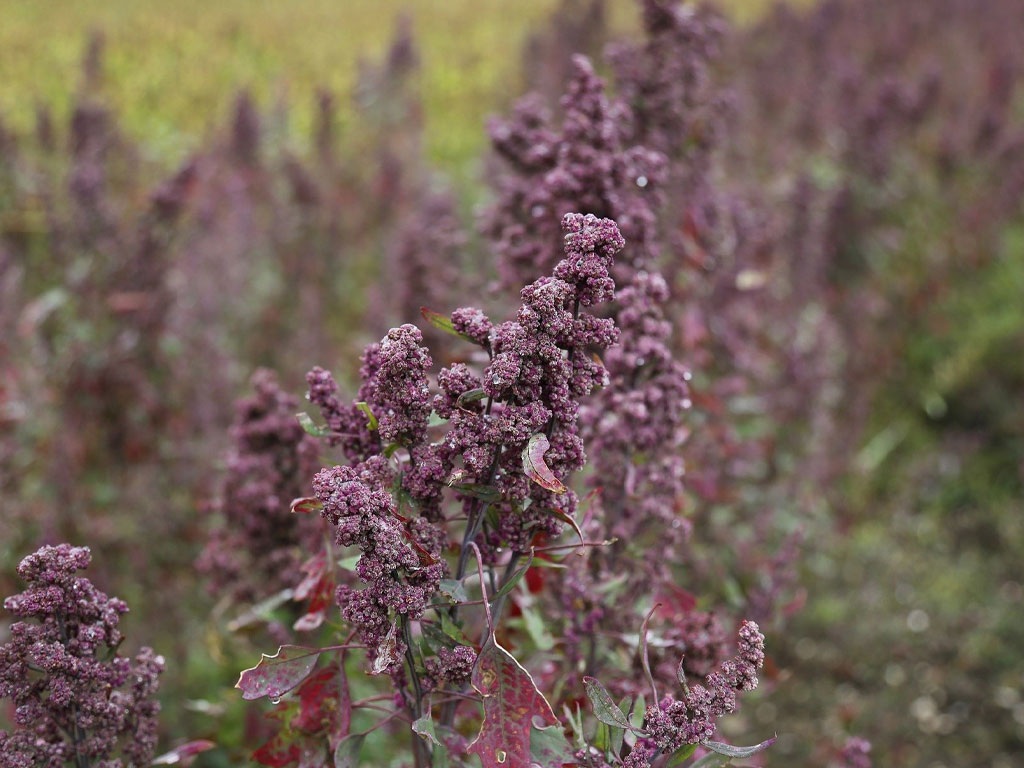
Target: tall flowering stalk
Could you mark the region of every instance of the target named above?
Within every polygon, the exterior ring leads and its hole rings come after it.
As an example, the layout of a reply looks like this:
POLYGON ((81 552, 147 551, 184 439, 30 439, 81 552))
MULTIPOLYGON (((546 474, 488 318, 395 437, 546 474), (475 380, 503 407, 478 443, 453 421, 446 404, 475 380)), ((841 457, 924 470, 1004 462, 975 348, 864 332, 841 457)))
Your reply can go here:
MULTIPOLYGON (((415 765, 465 765, 475 754, 486 768, 602 764, 593 761, 604 736, 584 737, 582 722, 573 725, 579 743, 574 750, 535 680, 503 646, 509 636, 504 609, 511 596, 517 613, 526 606, 513 590, 542 558, 557 566, 564 551, 583 550, 602 542, 558 543, 565 522, 582 534, 577 518, 580 501, 568 484, 585 463, 581 404, 608 381, 608 371, 596 353, 612 357, 620 336, 613 320, 592 313, 615 300, 614 260, 626 244, 613 220, 569 212, 562 219, 564 254, 550 274, 524 287, 515 319, 495 324, 479 309, 463 306, 447 316, 423 310, 431 324, 477 346, 478 352, 431 375, 432 360, 417 326, 396 327, 363 354, 358 398, 345 402, 331 374, 317 367, 308 374, 310 400, 320 408, 326 425, 310 429, 342 452, 344 463, 325 467, 313 479, 313 497, 295 502, 302 508, 318 507, 342 550, 356 550, 356 560, 335 593, 348 632, 339 645, 313 649, 285 646, 242 675, 238 684, 246 698, 277 697, 295 688, 302 719, 314 680, 331 680, 322 728, 298 736, 294 722, 257 753, 258 760, 276 765, 324 765, 333 751, 335 764, 354 764, 368 734, 404 719, 410 726, 415 765), (353 715, 380 708, 381 696, 353 703, 335 662, 315 671, 319 656, 364 651, 369 675, 390 678, 394 708, 366 730, 353 730, 353 715), (475 727, 479 733, 469 744, 463 734, 475 727)), ((618 727, 620 760, 633 753, 634 765, 648 765, 656 742, 668 753, 700 742, 711 749, 733 749, 710 741, 716 717, 735 709, 735 689, 750 689, 762 639, 752 623, 740 631, 741 658, 710 671, 719 658, 713 655, 704 669, 708 684, 690 688, 682 721, 696 723, 676 745, 656 716, 632 725, 611 718, 607 689, 591 677, 584 680, 601 728, 618 727)))
POLYGON ((44 547, 22 560, 17 572, 29 585, 22 593, 7 598, 3 606, 18 619, 10 628, 10 637, 0 648, 0 699, 9 699, 14 705, 14 730, 0 732, 0 763, 11 768, 65 768, 148 766, 153 755, 160 705, 154 698, 165 660, 146 647, 132 659, 117 652, 123 640, 119 627, 120 617, 129 610, 124 601, 106 596, 77 572, 87 568, 92 557, 88 548, 65 545, 44 547))

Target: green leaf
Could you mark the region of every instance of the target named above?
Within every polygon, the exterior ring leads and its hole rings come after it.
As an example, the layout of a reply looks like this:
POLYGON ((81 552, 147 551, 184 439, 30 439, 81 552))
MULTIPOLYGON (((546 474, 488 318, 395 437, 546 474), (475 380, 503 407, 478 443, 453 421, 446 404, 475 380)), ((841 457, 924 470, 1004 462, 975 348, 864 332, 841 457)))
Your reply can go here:
POLYGON ((595 716, 600 722, 623 729, 632 731, 640 735, 644 735, 643 731, 633 727, 626 716, 613 701, 604 686, 596 679, 592 677, 584 677, 583 679, 587 695, 592 704, 595 716))
POLYGON ((555 644, 555 639, 548 630, 544 621, 538 612, 528 607, 521 607, 525 629, 538 650, 545 651, 551 650, 555 644))
POLYGON ((464 584, 460 581, 452 579, 441 579, 439 586, 440 593, 454 603, 460 603, 467 602, 469 598, 465 590, 464 584))
POLYGON ((715 752, 710 752, 695 763, 689 768, 721 768, 732 764, 732 759, 724 756, 715 752))
POLYGON ((466 484, 454 483, 449 486, 454 490, 465 495, 480 499, 485 502, 490 503, 500 500, 501 496, 501 492, 495 487, 490 485, 470 483, 466 484))
POLYGON ((592 746, 601 752, 607 754, 611 748, 611 727, 604 723, 599 723, 594 736, 592 746))
POLYGON ((475 388, 462 393, 456 400, 456 405, 458 408, 462 408, 469 403, 481 400, 486 397, 486 392, 481 388, 475 388))
POLYGON ((630 723, 636 728, 642 728, 643 722, 645 716, 646 710, 645 698, 643 694, 640 694, 635 701, 632 713, 630 716, 630 723))
POLYGON ((552 726, 541 729, 532 726, 530 740, 531 766, 537 765, 543 768, 560 768, 564 764, 574 762, 573 751, 562 730, 561 726, 552 726))
POLYGON ((365 734, 356 734, 347 736, 338 743, 334 753, 334 768, 357 768, 359 761, 359 756, 366 737, 365 734))
POLYGON ((670 758, 665 764, 664 768, 675 768, 680 765, 692 756, 698 745, 694 744, 689 744, 682 747, 672 754, 670 758))
POLYGON ((422 306, 420 311, 425 320, 434 327, 445 332, 459 337, 474 344, 479 344, 476 340, 456 330, 450 317, 429 309, 422 306))
POLYGON ((436 736, 433 720, 428 705, 426 713, 412 724, 412 730, 424 739, 443 749, 443 746, 436 736))
POLYGON ((748 757, 763 751, 770 747, 776 740, 776 736, 759 744, 745 747, 738 747, 718 742, 710 741, 705 741, 701 744, 719 754, 732 758, 743 758, 748 757))
POLYGON ((331 429, 325 425, 321 426, 316 425, 308 414, 304 412, 295 414, 298 421, 305 432, 315 437, 323 437, 332 434, 331 429))
POLYGON ((577 745, 581 748, 585 747, 586 743, 583 731, 583 717, 578 703, 576 706, 575 713, 567 707, 569 706, 563 703, 563 711, 571 726, 577 745))
POLYGON ((533 562, 534 556, 533 550, 531 548, 527 562, 514 573, 507 581, 494 595, 492 601, 509 594, 516 585, 522 578, 533 562))
POLYGON ((445 419, 439 416, 436 412, 432 410, 429 416, 428 421, 428 427, 432 427, 439 426, 448 422, 448 419, 445 419))
POLYGON ((373 413, 369 405, 364 401, 354 403, 358 409, 364 412, 368 418, 367 427, 372 431, 378 429, 378 421, 376 417, 373 413))
POLYGON ((456 624, 447 613, 442 612, 441 617, 441 628, 443 633, 458 643, 464 645, 469 645, 470 643, 468 639, 463 632, 460 626, 456 624))

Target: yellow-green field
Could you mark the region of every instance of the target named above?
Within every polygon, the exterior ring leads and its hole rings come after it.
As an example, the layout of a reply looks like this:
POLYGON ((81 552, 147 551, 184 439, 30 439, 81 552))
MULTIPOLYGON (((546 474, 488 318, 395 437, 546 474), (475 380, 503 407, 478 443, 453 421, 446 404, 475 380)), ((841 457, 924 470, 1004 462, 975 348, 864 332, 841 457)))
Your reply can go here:
MULTIPOLYGON (((484 117, 520 91, 521 50, 525 35, 542 23, 558 0, 205 0, 93 0, 0 0, 0 118, 21 130, 30 126, 37 106, 43 102, 62 115, 81 81, 80 60, 90 31, 101 31, 106 39, 105 93, 129 132, 164 159, 178 157, 222 120, 237 89, 248 86, 263 105, 284 101, 290 106, 290 129, 303 136, 310 122, 313 90, 322 85, 345 97, 350 93, 359 58, 378 58, 388 45, 397 13, 410 12, 422 61, 422 81, 428 150, 432 158, 448 166, 472 157, 485 137, 480 129, 484 117)), ((611 22, 616 29, 629 29, 635 16, 633 0, 610 0, 611 22)), ((742 19, 766 5, 765 0, 730 0, 726 5, 742 19)))

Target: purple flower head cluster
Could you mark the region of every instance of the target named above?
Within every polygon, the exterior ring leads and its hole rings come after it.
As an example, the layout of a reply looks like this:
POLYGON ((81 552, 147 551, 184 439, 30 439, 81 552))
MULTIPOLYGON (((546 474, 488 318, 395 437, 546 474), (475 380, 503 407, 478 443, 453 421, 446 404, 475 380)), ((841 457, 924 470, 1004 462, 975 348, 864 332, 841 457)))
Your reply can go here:
MULTIPOLYGON (((613 299, 612 259, 625 244, 614 222, 591 215, 568 214, 563 218, 564 258, 555 267, 553 276, 540 279, 523 288, 517 319, 494 326, 486 343, 492 357, 479 380, 463 363, 444 369, 438 377, 443 392, 435 398, 435 411, 451 420, 446 442, 446 464, 459 467, 466 482, 495 486, 502 494, 504 512, 482 540, 488 550, 507 545, 517 552, 528 552, 530 540, 536 532, 556 533, 561 526, 550 511, 553 507, 572 515, 578 502, 573 491, 560 493, 530 481, 524 473, 522 453, 532 436, 543 433, 550 443, 543 460, 559 482, 584 465, 584 451, 577 424, 581 399, 606 382, 607 372, 590 354, 615 344, 618 335, 613 322, 581 310, 613 299), (487 406, 478 401, 460 408, 458 400, 465 387, 482 390, 487 406)), ((467 320, 466 327, 486 328, 485 318, 458 309, 453 317, 467 320)))
POLYGON ((622 99, 630 108, 633 140, 675 159, 685 155, 688 162, 677 164, 694 170, 696 156, 712 143, 720 106, 716 99, 709 71, 709 62, 717 53, 724 30, 723 19, 706 7, 699 8, 673 0, 642 0, 644 36, 640 43, 617 43, 609 48, 607 57, 616 75, 616 84, 622 99))
MULTIPOLYGON (((689 686, 681 701, 666 695, 659 703, 648 706, 644 720, 644 726, 656 747, 664 753, 670 753, 686 744, 696 744, 715 735, 717 717, 735 712, 737 705, 737 692, 753 690, 757 685, 756 673, 764 664, 764 638, 755 622, 746 621, 740 626, 737 656, 722 663, 719 671, 712 672, 705 677, 704 683, 689 686)), ((642 762, 638 765, 650 765, 642 762)))
POLYGON ((665 546, 677 546, 689 532, 689 522, 679 514, 685 468, 679 450, 687 435, 685 416, 691 405, 688 383, 691 376, 686 366, 677 360, 669 345, 672 328, 663 311, 670 294, 663 278, 658 273, 642 271, 635 274, 631 283, 618 293, 616 320, 621 333, 621 343, 608 351, 605 360, 611 383, 584 412, 587 438, 595 456, 595 472, 592 482, 601 486, 607 532, 627 542, 643 528, 656 521, 662 525, 665 546))
MULTIPOLYGON (((622 267, 634 268, 646 264, 655 256, 656 190, 665 170, 665 160, 661 153, 628 144, 625 129, 629 114, 622 104, 608 99, 602 82, 585 56, 574 56, 572 62, 572 75, 562 100, 564 115, 560 128, 553 128, 548 114, 530 96, 519 104, 508 121, 492 121, 490 128, 494 148, 507 165, 507 173, 498 176, 498 199, 485 218, 485 229, 497 244, 501 280, 506 287, 523 284, 535 275, 548 272, 560 256, 559 234, 551 224, 567 212, 577 211, 615 220, 629 245, 622 258, 622 267)), ((621 268, 618 277, 629 272, 621 268)))
POLYGON ((124 602, 106 595, 76 573, 89 565, 91 557, 89 549, 62 544, 44 547, 22 560, 17 572, 29 585, 22 593, 7 598, 3 606, 19 619, 10 628, 10 638, 0 648, 0 698, 10 700, 14 707, 14 731, 0 731, 0 764, 14 768, 61 768, 70 762, 114 768, 149 765, 155 747, 159 704, 154 697, 164 665, 163 658, 144 647, 133 660, 117 653, 123 638, 118 627, 121 616, 129 610, 124 602))
POLYGON ((428 688, 435 687, 441 684, 460 685, 468 682, 477 659, 477 651, 470 646, 458 645, 451 649, 445 648, 440 648, 436 656, 429 658, 425 661, 427 676, 426 680, 428 688))
POLYGON ((403 640, 396 638, 392 615, 419 619, 444 574, 445 566, 440 556, 444 541, 443 533, 423 517, 407 522, 398 515, 389 481, 390 472, 383 457, 376 457, 356 467, 336 466, 321 470, 312 481, 316 498, 322 505, 322 514, 335 528, 337 544, 356 547, 362 552, 355 569, 365 588, 357 591, 346 585, 339 587, 337 597, 344 618, 359 629, 361 639, 372 651, 377 671, 396 671, 405 649, 403 640))
POLYGON ((297 399, 282 391, 272 371, 263 369, 256 372, 251 381, 256 394, 239 400, 232 434, 234 445, 227 458, 228 471, 221 497, 216 507, 223 517, 222 525, 214 530, 197 564, 210 577, 210 589, 219 593, 227 592, 237 599, 258 598, 295 585, 300 577, 299 569, 306 556, 305 552, 319 534, 316 520, 290 513, 290 502, 303 495, 304 479, 315 471, 316 443, 303 429, 296 419, 297 399))

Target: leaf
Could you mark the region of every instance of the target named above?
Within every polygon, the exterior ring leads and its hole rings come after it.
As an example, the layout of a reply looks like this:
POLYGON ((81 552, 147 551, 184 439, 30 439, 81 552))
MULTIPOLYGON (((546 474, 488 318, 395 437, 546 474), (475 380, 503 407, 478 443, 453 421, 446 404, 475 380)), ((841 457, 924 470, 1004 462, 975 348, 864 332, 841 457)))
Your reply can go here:
POLYGON ((444 315, 425 307, 421 307, 420 311, 425 320, 434 327, 447 333, 461 338, 474 344, 479 344, 476 340, 456 330, 450 316, 444 315))
POLYGON ((543 651, 547 651, 554 647, 555 643, 555 639, 548 630, 546 625, 543 619, 538 612, 529 607, 521 606, 520 608, 526 630, 537 649, 543 651))
POLYGON ((501 497, 501 492, 495 487, 491 485, 468 483, 470 484, 449 483, 449 487, 458 492, 465 495, 480 499, 488 503, 498 501, 501 497))
POLYGON ((343 738, 338 744, 334 752, 334 768, 357 768, 359 761, 359 755, 366 737, 365 734, 355 734, 343 738))
POLYGON ((424 715, 412 723, 412 730, 426 740, 431 742, 438 747, 442 747, 441 742, 437 739, 433 721, 431 715, 429 705, 424 715))
POLYGON ((309 733, 317 733, 328 729, 339 709, 339 702, 343 696, 341 686, 345 683, 343 674, 337 662, 332 662, 318 671, 299 686, 296 692, 299 702, 299 712, 291 720, 291 727, 309 733))
POLYGON ((282 734, 278 733, 252 753, 252 759, 261 764, 275 768, 282 768, 298 761, 301 755, 300 747, 282 734))
POLYGON ((378 429, 378 421, 376 417, 373 413, 369 405, 365 401, 361 401, 354 404, 361 411, 368 417, 367 428, 372 431, 378 429))
POLYGON ((300 425, 307 434, 316 437, 323 437, 331 435, 332 431, 329 427, 316 425, 308 414, 304 412, 296 413, 296 417, 300 425))
POLYGON ((290 505, 290 512, 294 514, 304 514, 308 515, 317 514, 322 508, 322 503, 314 497, 301 497, 293 500, 290 505))
POLYGON ((481 388, 477 388, 466 391, 460 394, 456 401, 456 407, 463 409, 466 404, 481 400, 486 397, 486 392, 481 388))
POLYGON ((548 726, 555 726, 559 724, 548 702, 538 690, 530 674, 490 635, 482 648, 472 674, 472 685, 483 697, 483 720, 478 736, 468 748, 468 753, 479 755, 483 768, 529 768, 531 751, 531 729, 536 728, 535 719, 548 726))
POLYGON ((445 419, 439 416, 436 412, 432 410, 429 416, 428 421, 428 427, 433 427, 448 423, 448 419, 445 419))
POLYGON ((334 585, 328 567, 326 551, 322 550, 299 568, 305 575, 294 591, 294 601, 308 601, 306 612, 292 626, 297 631, 310 631, 320 626, 326 618, 327 611, 333 603, 334 585))
POLYGON ((493 595, 492 602, 497 599, 506 595, 511 591, 522 578, 530 567, 534 558, 534 553, 532 547, 527 562, 513 574, 499 590, 493 595))
POLYGON ((206 740, 194 740, 181 745, 164 754, 157 757, 152 761, 152 765, 174 765, 179 764, 184 766, 190 764, 196 755, 217 747, 214 742, 206 740))
POLYGON ((627 717, 618 706, 614 703, 605 687, 597 679, 588 676, 583 678, 585 689, 593 707, 595 717, 603 723, 643 735, 644 731, 634 728, 627 717))
POLYGON ((320 651, 292 645, 283 645, 273 657, 263 654, 259 663, 254 667, 243 671, 235 687, 241 689, 243 700, 253 700, 264 697, 278 698, 294 688, 309 676, 319 657, 320 651))
POLYGON ((738 747, 719 742, 709 741, 702 742, 702 745, 710 749, 719 754, 732 758, 742 758, 749 757, 765 750, 775 742, 777 737, 774 737, 759 744, 745 747, 738 747))
POLYGON ((565 493, 567 489, 548 467, 544 461, 544 456, 550 446, 548 438, 542 433, 537 433, 531 437, 522 453, 522 460, 524 472, 529 478, 542 487, 557 494, 565 493))
POLYGON ((439 591, 453 603, 462 603, 468 601, 468 596, 462 581, 451 579, 441 579, 439 586, 439 591))
POLYGON ((370 672, 371 675, 377 675, 381 674, 390 668, 394 663, 400 663, 401 660, 397 651, 397 624, 392 624, 382 644, 378 650, 370 672))
POLYGON ((560 726, 553 726, 541 729, 535 727, 531 728, 530 745, 531 766, 539 766, 543 768, 561 768, 562 764, 575 763, 573 751, 560 726))
POLYGON ((274 610, 294 598, 294 591, 290 589, 285 589, 253 606, 243 613, 225 625, 229 632, 236 632, 259 622, 269 622, 273 617, 274 610))
POLYGON ((720 768, 731 765, 732 759, 715 752, 711 752, 706 755, 694 763, 690 768, 720 768))
POLYGON ((687 744, 680 748, 672 754, 670 758, 665 764, 664 768, 674 768, 680 765, 692 756, 698 745, 694 744, 687 744))
POLYGON ((548 509, 554 516, 571 526, 579 537, 581 546, 585 545, 585 540, 581 529, 574 518, 562 510, 554 507, 548 509))
POLYGON ((455 329, 452 321, 450 317, 437 312, 425 307, 421 307, 420 311, 425 320, 434 327, 453 335, 461 335, 455 329))

